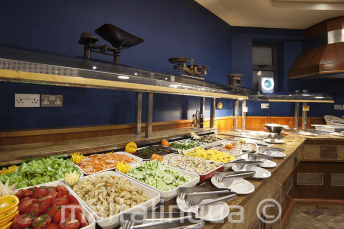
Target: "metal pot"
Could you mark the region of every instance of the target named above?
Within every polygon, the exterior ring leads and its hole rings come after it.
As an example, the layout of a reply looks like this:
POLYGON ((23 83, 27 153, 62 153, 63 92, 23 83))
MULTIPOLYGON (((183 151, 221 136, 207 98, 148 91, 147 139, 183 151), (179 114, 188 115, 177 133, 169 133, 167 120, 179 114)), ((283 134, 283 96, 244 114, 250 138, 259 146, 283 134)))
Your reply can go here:
POLYGON ((280 134, 280 132, 284 130, 285 128, 289 128, 289 126, 285 125, 274 124, 273 123, 269 124, 262 124, 270 131, 268 132, 280 134))

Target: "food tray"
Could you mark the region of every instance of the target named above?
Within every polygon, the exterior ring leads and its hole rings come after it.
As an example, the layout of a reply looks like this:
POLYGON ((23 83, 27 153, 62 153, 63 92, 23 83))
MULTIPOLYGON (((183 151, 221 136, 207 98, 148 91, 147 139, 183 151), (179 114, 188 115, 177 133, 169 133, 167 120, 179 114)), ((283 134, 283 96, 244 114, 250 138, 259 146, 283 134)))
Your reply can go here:
MULTIPOLYGON (((182 172, 186 175, 196 177, 196 178, 186 183, 185 183, 181 186, 179 186, 169 191, 162 191, 149 185, 138 180, 123 173, 117 171, 117 172, 130 179, 134 180, 139 183, 148 187, 160 193, 161 198, 161 202, 164 202, 169 200, 177 196, 177 191, 179 187, 195 187, 200 180, 200 178, 198 174, 183 170, 176 168, 178 171, 182 172)), ((173 168, 174 167, 164 165, 166 166, 165 167, 173 168)), ((134 167, 139 165, 140 164, 136 164, 134 167)))
MULTIPOLYGON (((165 148, 168 148, 176 152, 172 152, 168 154, 171 154, 178 152, 176 150, 176 149, 169 147, 168 147, 161 145, 152 145, 155 146, 161 146, 165 148)), ((141 157, 137 156, 135 156, 141 159, 143 161, 150 161, 151 160, 151 156, 149 159, 142 159, 141 157)), ((141 150, 149 147, 151 146, 144 146, 146 147, 141 147, 136 150, 141 150)), ((167 153, 166 155, 168 155, 167 153)), ((163 154, 162 156, 164 156, 163 154)))
POLYGON ((82 202, 78 197, 67 185, 63 183, 58 181, 53 181, 55 182, 51 182, 34 186, 27 187, 25 188, 17 189, 13 192, 17 193, 17 192, 22 189, 26 189, 34 187, 48 186, 52 187, 63 186, 67 188, 69 190, 70 194, 71 195, 72 195, 76 198, 77 198, 83 210, 85 218, 88 220, 86 221, 90 224, 88 226, 81 228, 84 229, 95 229, 96 227, 96 223, 95 218, 87 208, 85 208, 82 202))
MULTIPOLYGON (((181 141, 187 141, 185 142, 192 141, 196 141, 194 140, 193 140, 189 138, 189 139, 180 140, 171 142, 170 141, 170 145, 172 143, 179 143, 181 141)), ((202 147, 206 145, 206 143, 200 142, 198 142, 202 145, 197 147, 199 147, 202 147)), ((183 151, 188 151, 196 148, 198 148, 196 147, 193 148, 185 150, 183 151)), ((179 149, 173 148, 169 146, 171 149, 177 150, 179 149)))
MULTIPOLYGON (((78 168, 84 175, 85 176, 94 175, 92 174, 97 174, 108 171, 115 171, 116 167, 115 165, 113 168, 112 168, 93 173, 87 173, 80 168, 77 164, 74 163, 78 168)), ((129 156, 130 156, 135 159, 138 161, 129 165, 132 165, 137 164, 143 162, 143 159, 139 157, 135 156, 132 154, 130 154, 126 152, 117 152, 113 154, 123 154, 129 156)))
MULTIPOLYGON (((134 207, 113 216, 106 218, 99 217, 96 213, 91 210, 84 201, 80 199, 80 198, 68 185, 67 187, 70 192, 75 196, 82 205, 84 205, 87 210, 92 213, 96 220, 97 220, 97 224, 103 228, 113 228, 119 225, 120 216, 124 213, 145 212, 149 210, 150 208, 154 207, 159 203, 160 199, 160 193, 156 191, 149 186, 143 185, 139 182, 133 179, 129 179, 132 184, 137 188, 142 188, 145 193, 146 193, 150 200, 140 204, 134 207)), ((116 172, 112 171, 105 171, 107 172, 103 172, 95 174, 89 175, 91 176, 95 176, 101 174, 110 174, 116 176, 129 177, 127 176, 123 176, 123 174, 121 173, 116 172)))
MULTIPOLYGON (((256 150, 257 152, 258 148, 257 144, 253 143, 244 143, 246 144, 253 145, 255 150, 256 150)), ((227 140, 228 141, 223 142, 223 144, 231 144, 236 142, 232 142, 227 140)), ((249 151, 246 149, 240 149, 243 151, 249 151)), ((236 149, 238 149, 237 147, 236 149)))
POLYGON ((216 171, 217 172, 222 172, 220 171, 224 170, 224 165, 221 166, 205 174, 201 175, 199 175, 200 177, 200 183, 202 183, 210 179, 214 176, 215 176, 216 171))

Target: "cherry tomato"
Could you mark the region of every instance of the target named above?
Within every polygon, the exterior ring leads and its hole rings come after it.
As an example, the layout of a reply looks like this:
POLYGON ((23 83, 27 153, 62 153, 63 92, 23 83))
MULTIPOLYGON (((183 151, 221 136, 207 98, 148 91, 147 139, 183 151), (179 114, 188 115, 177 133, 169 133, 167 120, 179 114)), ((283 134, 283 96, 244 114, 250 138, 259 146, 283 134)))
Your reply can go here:
POLYGON ((18 191, 15 195, 20 199, 24 196, 25 191, 22 189, 18 191))
POLYGON ((69 200, 68 202, 67 198, 65 198, 61 197, 61 198, 54 199, 52 204, 55 205, 61 206, 62 205, 67 205, 69 204, 69 200))
POLYGON ((32 197, 36 198, 40 198, 44 197, 48 195, 48 190, 47 190, 44 188, 40 187, 40 188, 35 189, 32 194, 32 197))
POLYGON ((52 221, 51 217, 47 215, 42 215, 38 217, 33 221, 32 226, 33 229, 45 229, 49 226, 52 221))
POLYGON ((77 220, 68 220, 70 221, 62 222, 60 224, 60 228, 63 229, 78 229, 80 225, 80 222, 77 220))
POLYGON ((52 219, 53 217, 57 211, 61 209, 61 206, 53 205, 49 208, 48 209, 48 210, 45 214, 50 216, 52 219))
POLYGON ((16 215, 13 219, 13 223, 11 227, 13 229, 22 229, 19 225, 17 221, 18 221, 18 220, 21 216, 20 215, 16 215))
POLYGON ((48 196, 52 196, 54 200, 55 199, 58 198, 58 192, 54 189, 50 189, 48 192, 48 196))
POLYGON ((69 192, 67 188, 63 186, 57 186, 56 189, 58 192, 64 194, 62 195, 67 195, 69 192))
POLYGON ((22 228, 25 228, 31 226, 29 225, 33 225, 32 224, 35 219, 35 217, 29 216, 22 214, 24 215, 20 215, 15 222, 17 224, 22 228))
POLYGON ((24 214, 27 208, 33 203, 33 199, 30 199, 24 202, 20 205, 19 204, 18 208, 20 214, 24 214))
POLYGON ((20 198, 19 205, 26 201, 33 198, 30 197, 28 196, 26 197, 25 197, 21 199, 20 198))
POLYGON ((74 214, 78 213, 82 213, 82 207, 80 205, 74 204, 69 204, 69 205, 62 207, 68 210, 67 211, 71 213, 76 213, 74 214))
POLYGON ((58 223, 62 222, 60 221, 63 220, 61 221, 66 221, 68 220, 70 215, 68 211, 64 209, 62 209, 58 210, 54 215, 53 218, 53 222, 58 223), (63 213, 64 211, 64 215, 63 217, 63 213))
POLYGON ((32 205, 31 203, 25 211, 25 214, 34 214, 32 215, 37 216, 41 215, 39 213, 39 205, 36 203, 32 203, 32 205))
POLYGON ((53 223, 51 223, 48 227, 47 229, 60 229, 59 224, 53 223))
POLYGON ((85 227, 89 225, 86 219, 83 214, 79 213, 76 213, 76 218, 80 223, 80 227, 82 227, 80 228, 85 227))
POLYGON ((43 200, 42 201, 39 206, 39 214, 42 215, 40 214, 45 214, 52 205, 52 201, 53 201, 52 197, 50 196, 52 198, 48 198, 43 200))
POLYGON ((34 189, 35 188, 29 188, 31 189, 27 189, 24 194, 24 196, 32 196, 34 189))
POLYGON ((79 204, 79 202, 75 197, 71 195, 67 195, 67 198, 70 204, 74 204, 73 203, 75 204, 79 204))

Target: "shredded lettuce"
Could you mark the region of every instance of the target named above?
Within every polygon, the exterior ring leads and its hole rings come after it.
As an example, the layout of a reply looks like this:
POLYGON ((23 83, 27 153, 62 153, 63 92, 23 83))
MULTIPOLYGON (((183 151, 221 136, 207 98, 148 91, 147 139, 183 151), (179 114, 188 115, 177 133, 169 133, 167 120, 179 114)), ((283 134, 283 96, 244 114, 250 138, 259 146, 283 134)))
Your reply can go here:
POLYGON ((80 173, 77 167, 73 164, 71 159, 58 159, 54 157, 49 157, 47 158, 41 158, 37 160, 33 160, 29 162, 23 162, 17 170, 11 173, 7 173, 3 175, 0 175, 0 181, 3 183, 9 179, 9 185, 16 183, 18 183, 16 187, 18 189, 50 182, 59 180, 64 178, 64 174, 76 171, 79 175, 80 173))

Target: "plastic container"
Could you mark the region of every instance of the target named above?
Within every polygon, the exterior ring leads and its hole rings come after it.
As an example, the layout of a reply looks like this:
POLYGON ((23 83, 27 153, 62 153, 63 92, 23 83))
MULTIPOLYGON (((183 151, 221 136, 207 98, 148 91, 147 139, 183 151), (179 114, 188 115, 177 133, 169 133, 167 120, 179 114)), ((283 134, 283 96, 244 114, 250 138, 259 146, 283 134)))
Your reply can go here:
MULTIPOLYGON (((86 176, 90 175, 97 174, 107 171, 115 171, 116 167, 115 165, 114 167, 109 169, 105 169, 101 171, 93 173, 87 173, 80 167, 76 164, 75 163, 76 168, 77 166, 79 170, 86 176)), ((143 160, 143 159, 139 157, 135 156, 132 154, 130 154, 126 152, 117 152, 113 154, 123 154, 131 157, 137 160, 138 161, 129 165, 131 165, 138 164, 144 161, 143 160)))
MULTIPOLYGON (((104 229, 108 229, 113 228, 119 225, 121 213, 125 213, 144 212, 149 209, 156 206, 159 203, 160 199, 160 193, 156 191, 148 186, 143 185, 139 182, 135 180, 129 179, 132 184, 137 188, 142 188, 149 198, 149 200, 134 207, 120 213, 116 215, 106 218, 99 217, 96 213, 89 208, 83 200, 81 200, 79 196, 68 186, 67 187, 69 190, 78 200, 88 211, 92 213, 96 220, 98 225, 104 229)), ((120 173, 112 171, 108 171, 95 174, 89 175, 90 176, 94 176, 102 174, 110 174, 116 176, 128 177, 120 173)), ((80 179, 85 179, 86 177, 82 178, 80 179)))
MULTIPOLYGON (((53 182, 28 187, 22 189, 27 189, 33 187, 39 187, 44 186, 53 187, 62 186, 66 187, 69 191, 70 193, 68 194, 72 195, 77 198, 80 203, 80 205, 82 208, 86 219, 89 224, 88 226, 81 228, 84 229, 95 229, 96 227, 96 223, 95 218, 91 213, 82 203, 78 198, 76 194, 65 184, 61 182, 57 181, 53 182)), ((16 189, 15 192, 16 193, 21 189, 16 189)))
MULTIPOLYGON (((200 178, 198 174, 190 172, 176 168, 179 171, 185 174, 186 175, 193 177, 195 177, 196 178, 182 185, 169 191, 162 191, 147 184, 137 180, 135 178, 128 176, 125 174, 118 172, 119 173, 126 177, 150 188, 160 193, 161 198, 161 202, 164 202, 169 200, 177 196, 177 191, 179 187, 195 187, 200 180, 200 178)), ((166 167, 172 168, 174 167, 167 166, 166 167)), ((134 166, 132 167, 138 166, 138 164, 134 166)))

